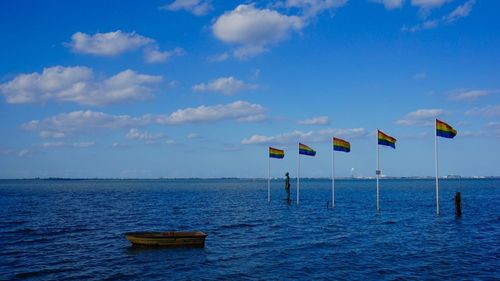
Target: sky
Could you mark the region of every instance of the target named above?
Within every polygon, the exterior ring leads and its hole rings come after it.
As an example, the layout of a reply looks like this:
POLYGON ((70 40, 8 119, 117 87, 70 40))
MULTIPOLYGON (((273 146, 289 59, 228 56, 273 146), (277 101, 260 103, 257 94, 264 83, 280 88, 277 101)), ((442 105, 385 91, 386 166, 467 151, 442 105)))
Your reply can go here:
POLYGON ((379 147, 382 174, 389 176, 433 176, 435 172, 434 119, 439 118, 459 131, 454 139, 438 138, 440 175, 500 176, 500 34, 499 1, 468 0, 297 0, 257 1, 174 0, 164 1, 20 1, 0 3, 0 174, 0 178, 63 177, 82 178, 108 178, 267 177, 269 162, 272 177, 283 177, 287 170, 293 178, 297 175, 298 141, 317 150, 316 157, 301 156, 300 177, 330 177, 333 136, 351 142, 351 153, 335 153, 336 176, 373 177, 376 169, 376 129, 397 138, 396 148, 379 147), (282 160, 268 158, 268 146, 286 150, 282 160))

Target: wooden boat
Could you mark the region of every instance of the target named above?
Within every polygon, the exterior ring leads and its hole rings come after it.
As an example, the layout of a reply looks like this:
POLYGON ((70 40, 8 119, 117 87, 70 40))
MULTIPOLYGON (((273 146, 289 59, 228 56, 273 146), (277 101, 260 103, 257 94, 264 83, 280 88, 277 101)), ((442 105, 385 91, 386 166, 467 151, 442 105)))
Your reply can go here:
POLYGON ((125 233, 126 238, 134 245, 154 246, 169 247, 180 247, 184 246, 193 247, 204 247, 205 239, 208 235, 203 232, 199 231, 193 232, 133 232, 125 233))

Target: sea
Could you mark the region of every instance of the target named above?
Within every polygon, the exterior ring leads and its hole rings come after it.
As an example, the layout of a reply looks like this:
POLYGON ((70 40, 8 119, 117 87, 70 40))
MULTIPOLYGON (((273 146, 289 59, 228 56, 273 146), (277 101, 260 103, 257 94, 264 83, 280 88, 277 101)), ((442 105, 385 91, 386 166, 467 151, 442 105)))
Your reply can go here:
POLYGON ((444 179, 440 181, 441 216, 436 216, 435 183, 433 179, 384 179, 380 181, 380 213, 376 209, 376 184, 374 180, 349 179, 336 181, 335 206, 331 209, 331 182, 327 179, 301 179, 300 204, 296 204, 295 182, 292 181, 292 203, 285 200, 284 182, 281 178, 271 182, 271 203, 267 197, 267 179, 218 179, 94 180, 34 179, 29 180, 0 180, 0 280, 302 280, 500 280, 500 179, 444 179), (134 231, 185 231, 198 230, 208 233, 205 248, 154 248, 132 246, 125 238, 124 233, 134 231), (461 192, 463 214, 460 218, 455 216, 454 197, 456 192, 461 192))

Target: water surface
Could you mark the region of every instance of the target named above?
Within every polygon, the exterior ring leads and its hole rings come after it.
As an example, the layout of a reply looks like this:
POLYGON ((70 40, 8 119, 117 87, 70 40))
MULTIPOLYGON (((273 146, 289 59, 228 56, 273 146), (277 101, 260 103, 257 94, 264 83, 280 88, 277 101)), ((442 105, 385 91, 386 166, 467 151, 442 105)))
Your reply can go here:
MULTIPOLYGON (((367 180, 349 180, 337 181, 335 209, 325 207, 331 197, 329 180, 301 180, 301 205, 286 204, 282 181, 272 181, 272 204, 267 204, 267 181, 261 180, 0 180, 0 235, 3 241, 0 250, 0 279, 67 280, 200 280, 325 279, 369 279, 396 280, 449 279, 458 280, 483 279, 500 280, 500 180, 443 180, 441 186, 441 217, 435 215, 434 180, 381 180, 381 212, 377 214, 375 208, 375 182, 367 180), (132 247, 122 234, 131 231, 160 231, 165 230, 202 230, 208 234, 205 248, 160 249, 132 247), (453 196, 456 191, 462 192, 463 216, 458 220, 454 215, 453 196)), ((292 181, 292 195, 295 196, 295 183, 292 181)))

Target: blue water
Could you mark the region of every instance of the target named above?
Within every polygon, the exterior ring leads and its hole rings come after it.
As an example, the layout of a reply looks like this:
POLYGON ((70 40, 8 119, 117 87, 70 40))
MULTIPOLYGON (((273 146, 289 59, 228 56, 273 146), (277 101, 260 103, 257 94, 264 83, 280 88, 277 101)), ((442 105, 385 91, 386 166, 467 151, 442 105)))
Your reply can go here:
POLYGON ((337 181, 335 209, 326 209, 326 202, 330 197, 330 182, 326 180, 301 180, 301 206, 285 204, 282 181, 273 181, 272 204, 267 204, 267 181, 254 180, 0 180, 0 279, 68 280, 226 280, 340 279, 345 280, 365 279, 392 280, 450 279, 455 280, 485 279, 500 280, 500 180, 443 180, 441 186, 441 217, 435 215, 434 180, 381 180, 381 212, 377 214, 375 208, 375 181, 351 180, 337 181), (190 248, 164 249, 132 247, 122 234, 129 231, 157 231, 161 230, 202 230, 208 234, 205 248, 190 248), (463 217, 456 219, 454 213, 453 196, 456 191, 462 191, 463 217))

